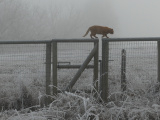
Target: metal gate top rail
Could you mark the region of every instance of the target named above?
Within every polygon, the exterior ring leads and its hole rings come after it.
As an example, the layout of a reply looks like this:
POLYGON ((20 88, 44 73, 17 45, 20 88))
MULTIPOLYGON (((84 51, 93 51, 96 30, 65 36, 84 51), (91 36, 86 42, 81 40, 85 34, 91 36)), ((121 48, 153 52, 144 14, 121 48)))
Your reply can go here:
POLYGON ((52 39, 53 42, 98 42, 98 39, 52 39))
POLYGON ((0 44, 42 44, 54 42, 98 42, 98 39, 54 39, 50 40, 23 40, 25 41, 19 40, 10 41, 12 40, 8 41, 10 40, 3 41, 0 41, 0 44))
POLYGON ((129 42, 132 41, 160 41, 160 37, 147 37, 145 38, 103 38, 103 40, 102 38, 103 42, 117 42, 120 41, 118 42, 125 41, 129 42))

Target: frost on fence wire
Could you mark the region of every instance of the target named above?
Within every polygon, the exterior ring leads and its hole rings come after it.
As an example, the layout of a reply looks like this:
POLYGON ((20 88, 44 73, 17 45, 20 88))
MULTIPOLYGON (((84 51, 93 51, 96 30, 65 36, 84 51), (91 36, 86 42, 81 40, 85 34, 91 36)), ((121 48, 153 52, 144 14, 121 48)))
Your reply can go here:
POLYGON ((126 51, 126 73, 127 89, 137 89, 146 88, 147 90, 147 85, 149 85, 149 84, 157 81, 157 42, 153 41, 138 41, 112 42, 113 41, 109 42, 109 60, 112 60, 110 61, 109 62, 109 87, 110 91, 118 91, 120 90, 121 72, 121 53, 122 49, 125 49, 126 51))
POLYGON ((37 101, 38 97, 38 92, 45 92, 45 60, 46 48, 45 44, 0 44, 0 94, 0 105, 3 106, 7 107, 11 107, 11 108, 16 106, 15 104, 22 104, 21 102, 17 103, 17 101, 21 101, 23 98, 23 94, 27 94, 32 96, 30 103, 37 101), (12 101, 13 105, 10 105, 12 101), (6 103, 3 102, 5 101, 6 103))
MULTIPOLYGON (((94 47, 94 43, 92 42, 62 42, 64 43, 60 42, 62 43, 58 43, 58 64, 61 65, 82 65, 85 60, 91 51, 94 47)), ((58 86, 61 90, 62 89, 66 88, 66 84, 67 86, 71 80, 74 76, 78 70, 79 69, 58 69, 58 86)), ((93 79, 93 69, 86 69, 82 74, 73 88, 74 89, 86 89, 91 83, 92 85, 93 79)), ((89 64, 92 65, 93 65, 93 58, 89 64)))

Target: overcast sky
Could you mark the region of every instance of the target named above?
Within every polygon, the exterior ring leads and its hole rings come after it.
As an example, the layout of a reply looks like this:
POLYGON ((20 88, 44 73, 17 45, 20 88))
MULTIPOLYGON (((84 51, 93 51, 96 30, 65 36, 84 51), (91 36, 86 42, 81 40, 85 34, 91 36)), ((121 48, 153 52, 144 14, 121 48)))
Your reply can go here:
POLYGON ((115 16, 117 17, 118 24, 120 29, 119 34, 120 37, 159 37, 160 35, 160 13, 159 15, 160 9, 160 1, 158 0, 120 0, 122 1, 117 0, 113 0, 112 3, 112 7, 115 12, 115 16))
MULTIPOLYGON (((91 23, 99 25, 105 25, 113 28, 115 32, 115 35, 109 37, 159 37, 160 35, 160 0, 59 0, 60 4, 58 5, 65 7, 67 3, 68 4, 74 4, 72 5, 79 8, 77 9, 83 9, 86 4, 91 4, 89 9, 92 9, 93 11, 90 10, 87 14, 87 10, 86 12, 87 15, 89 19, 90 18, 91 23), (104 21, 100 19, 104 19, 106 21, 104 21), (93 20, 93 19, 97 19, 98 20, 93 20)), ((88 24, 88 25, 84 30, 91 24, 88 24)))
MULTIPOLYGON (((120 38, 127 37, 160 37, 160 0, 44 0, 3 0, 7 3, 14 4, 19 1, 23 4, 25 4, 30 7, 25 7, 21 10, 22 7, 16 7, 12 10, 8 4, 2 8, 2 3, 1 1, 0 11, 1 15, 4 14, 1 21, 0 19, 1 25, 7 26, 5 25, 9 25, 6 32, 1 31, 1 39, 13 39, 14 34, 14 39, 39 39, 66 38, 82 38, 82 37, 90 26, 94 25, 98 25, 107 26, 114 29, 114 35, 108 35, 112 38, 122 37, 120 38), (10 24, 10 20, 6 22, 5 17, 8 19, 7 14, 9 15, 9 11, 13 17, 18 18, 21 11, 25 13, 23 17, 22 14, 19 20, 15 19, 12 23, 15 25, 16 31, 10 24), (14 11, 19 9, 19 12, 14 13, 14 11), (26 31, 22 34, 22 31, 26 31), (36 33, 38 37, 36 38, 36 33), (16 14, 16 16, 12 14, 16 14)), ((88 34, 87 38, 91 37, 88 34)))

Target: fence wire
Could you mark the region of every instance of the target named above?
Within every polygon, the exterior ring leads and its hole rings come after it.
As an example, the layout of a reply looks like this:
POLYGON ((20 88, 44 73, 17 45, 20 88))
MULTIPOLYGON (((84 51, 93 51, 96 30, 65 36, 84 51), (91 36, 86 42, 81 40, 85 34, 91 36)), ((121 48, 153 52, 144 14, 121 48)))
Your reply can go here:
POLYGON ((146 88, 147 90, 148 85, 152 83, 157 81, 157 42, 155 41, 117 41, 115 42, 109 41, 109 84, 110 92, 112 92, 119 91, 121 86, 120 87, 121 81, 121 61, 122 63, 121 56, 122 58, 121 54, 123 48, 124 49, 126 50, 126 73, 127 89, 141 89, 146 88))
MULTIPOLYGON (((24 107, 25 108, 25 104, 27 104, 26 106, 30 106, 38 104, 38 95, 45 93, 46 67, 46 43, 43 44, 0 44, 0 104, 1 110, 4 106, 4 109, 9 108, 16 108, 16 109, 24 107)), ((126 73, 127 89, 140 89, 143 87, 147 89, 148 85, 153 82, 157 82, 157 41, 117 41, 115 42, 109 41, 109 87, 110 92, 115 92, 121 89, 121 55, 122 48, 126 50, 126 73)), ((57 42, 57 47, 58 57, 57 59, 58 65, 82 65, 83 63, 94 47, 94 42, 57 42)), ((58 88, 62 90, 67 86, 78 70, 79 69, 62 69, 58 68, 58 88)), ((78 80, 73 88, 74 89, 84 90, 89 89, 93 82, 93 69, 86 69, 78 80)), ((95 64, 93 58, 89 64, 91 65, 95 64)))
POLYGON ((0 109, 6 109, 13 108, 18 109, 27 107, 37 104, 38 100, 39 92, 45 93, 45 65, 46 45, 44 44, 0 44, 0 95, 0 104, 1 108, 0 109))
MULTIPOLYGON (((61 42, 59 43, 58 41, 58 64, 61 65, 82 65, 85 60, 90 53, 91 51, 94 47, 94 42, 61 42)), ((75 75, 78 70, 79 69, 58 69, 58 86, 60 89, 64 89, 69 83, 71 80, 75 75)), ((88 88, 89 85, 93 83, 93 69, 86 69, 82 74, 80 78, 78 80, 73 88, 74 89, 80 89, 80 90, 88 88)), ((93 58, 89 64, 92 65, 93 65, 93 58)))

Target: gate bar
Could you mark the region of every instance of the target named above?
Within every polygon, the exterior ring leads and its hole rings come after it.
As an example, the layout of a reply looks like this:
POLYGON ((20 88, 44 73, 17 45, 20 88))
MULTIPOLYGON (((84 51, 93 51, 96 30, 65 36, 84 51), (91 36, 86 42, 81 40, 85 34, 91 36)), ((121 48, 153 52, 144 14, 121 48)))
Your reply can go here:
POLYGON ((94 58, 94 70, 93 83, 94 87, 96 91, 97 93, 98 91, 98 59, 99 55, 98 57, 99 51, 98 52, 99 48, 98 47, 99 47, 99 43, 98 42, 94 42, 94 46, 97 47, 97 50, 95 53, 94 58))
MULTIPOLYGON (((62 69, 78 69, 82 66, 80 65, 57 65, 57 68, 62 69)), ((87 67, 85 68, 89 69, 94 68, 94 65, 87 65, 87 67)))
POLYGON ((97 39, 54 39, 51 41, 56 42, 97 42, 99 40, 97 39))
POLYGON ((53 95, 57 95, 57 42, 52 42, 52 70, 53 74, 52 72, 53 77, 52 75, 52 80, 53 84, 52 82, 53 86, 53 95))
MULTIPOLYGON (((47 43, 46 46, 46 95, 51 95, 50 89, 49 85, 51 84, 50 80, 51 76, 51 43, 47 43)), ((51 101, 49 97, 46 97, 45 99, 45 103, 47 106, 50 102, 51 104, 51 101)))

